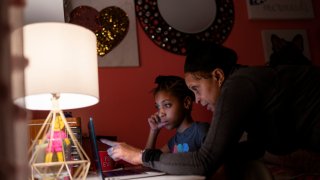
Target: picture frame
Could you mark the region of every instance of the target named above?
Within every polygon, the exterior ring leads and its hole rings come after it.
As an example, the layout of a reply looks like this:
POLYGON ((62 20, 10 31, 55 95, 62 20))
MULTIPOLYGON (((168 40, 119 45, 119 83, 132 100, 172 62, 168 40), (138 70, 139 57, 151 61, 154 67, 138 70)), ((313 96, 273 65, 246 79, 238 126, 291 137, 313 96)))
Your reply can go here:
POLYGON ((248 14, 248 18, 252 20, 259 19, 307 19, 314 18, 314 13, 313 9, 312 0, 246 0, 248 14))
POLYGON ((278 36, 278 37, 283 39, 287 41, 292 41, 295 36, 299 34, 300 35, 302 35, 303 39, 303 53, 307 58, 311 60, 311 57, 310 52, 308 39, 306 30, 302 29, 267 29, 269 30, 264 30, 261 32, 262 36, 263 47, 264 49, 265 63, 268 63, 271 55, 273 52, 272 46, 271 37, 273 34, 278 36))

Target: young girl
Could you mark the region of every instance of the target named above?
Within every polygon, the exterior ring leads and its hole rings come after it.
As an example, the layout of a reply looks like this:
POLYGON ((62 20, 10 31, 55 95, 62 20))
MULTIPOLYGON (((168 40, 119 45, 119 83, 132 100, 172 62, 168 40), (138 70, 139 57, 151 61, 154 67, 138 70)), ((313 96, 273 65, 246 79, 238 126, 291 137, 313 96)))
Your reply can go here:
POLYGON ((209 127, 209 123, 199 122, 195 122, 192 118, 191 113, 192 109, 192 105, 195 99, 194 95, 192 91, 188 89, 183 78, 176 76, 159 76, 154 80, 157 85, 152 91, 154 96, 155 102, 155 106, 158 111, 147 119, 150 126, 150 131, 148 139, 146 145, 146 149, 154 149, 155 147, 158 135, 162 127, 164 127, 170 130, 176 129, 177 132, 161 149, 162 152, 170 152, 174 153, 181 152, 188 152, 195 151, 199 149, 206 136, 209 127))

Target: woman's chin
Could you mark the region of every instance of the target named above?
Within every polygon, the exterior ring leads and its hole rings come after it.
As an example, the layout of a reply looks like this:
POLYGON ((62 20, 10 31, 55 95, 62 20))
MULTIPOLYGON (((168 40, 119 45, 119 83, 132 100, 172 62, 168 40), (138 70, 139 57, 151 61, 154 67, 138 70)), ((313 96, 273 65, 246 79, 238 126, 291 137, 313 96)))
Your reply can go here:
POLYGON ((210 105, 207 105, 207 110, 211 111, 212 112, 216 111, 215 110, 214 106, 210 105))

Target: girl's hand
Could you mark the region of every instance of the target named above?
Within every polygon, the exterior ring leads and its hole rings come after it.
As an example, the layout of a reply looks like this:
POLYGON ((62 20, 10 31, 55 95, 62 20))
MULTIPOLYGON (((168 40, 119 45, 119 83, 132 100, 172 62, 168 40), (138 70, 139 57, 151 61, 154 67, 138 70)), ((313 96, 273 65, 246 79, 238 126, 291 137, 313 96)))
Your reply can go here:
POLYGON ((166 122, 162 122, 160 117, 159 117, 158 113, 156 113, 152 115, 148 118, 148 121, 150 128, 151 131, 158 131, 168 123, 166 122))
POLYGON ((118 142, 112 141, 105 139, 100 139, 101 142, 110 146, 111 146, 107 151, 109 156, 114 160, 116 161, 121 160, 123 160, 130 163, 134 165, 141 165, 142 163, 142 150, 134 147, 122 142, 118 142))

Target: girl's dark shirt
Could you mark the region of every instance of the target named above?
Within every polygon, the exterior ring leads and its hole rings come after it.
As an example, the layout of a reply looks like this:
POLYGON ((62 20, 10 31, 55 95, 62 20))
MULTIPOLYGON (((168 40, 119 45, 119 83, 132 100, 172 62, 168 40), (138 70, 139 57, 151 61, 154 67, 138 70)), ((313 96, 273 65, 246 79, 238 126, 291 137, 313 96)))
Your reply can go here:
POLYGON ((162 154, 156 159, 152 161, 144 162, 144 165, 172 174, 190 174, 209 175, 219 168, 221 164, 233 158, 255 159, 261 157, 265 151, 278 155, 287 154, 301 148, 320 152, 320 71, 317 67, 311 66, 291 66, 265 67, 242 67, 236 70, 227 78, 222 87, 213 118, 205 141, 201 148, 195 152, 173 154, 167 153, 162 154), (247 141, 243 143, 238 142, 244 132, 247 132, 247 141))
POLYGON ((191 125, 191 126, 186 129, 182 132, 177 132, 174 136, 169 139, 168 143, 167 143, 171 153, 179 153, 192 152, 198 150, 201 146, 204 141, 208 131, 210 124, 206 122, 200 122, 194 121, 191 125))

